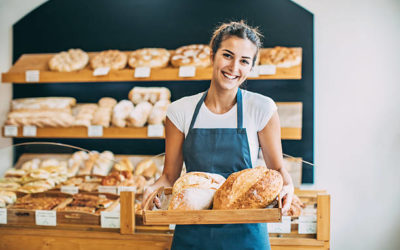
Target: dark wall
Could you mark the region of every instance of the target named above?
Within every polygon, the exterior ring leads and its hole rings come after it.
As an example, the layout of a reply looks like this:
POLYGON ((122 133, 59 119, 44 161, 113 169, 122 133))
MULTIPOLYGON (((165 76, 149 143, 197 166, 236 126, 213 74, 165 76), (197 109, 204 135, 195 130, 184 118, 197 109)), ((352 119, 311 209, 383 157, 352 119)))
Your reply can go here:
MULTIPOLYGON (((237 0, 169 0, 137 0, 133 1, 119 0, 110 1, 106 0, 53 0, 43 4, 16 23, 13 27, 13 57, 14 63, 23 53, 36 53, 57 52, 71 48, 81 48, 86 51, 98 51, 108 49, 132 50, 144 47, 160 47, 171 49, 193 43, 208 43, 214 27, 221 22, 244 19, 251 25, 259 27, 264 37, 264 47, 271 47, 276 45, 289 46, 298 46, 303 48, 302 80, 248 80, 245 88, 268 96, 278 102, 293 101, 303 101, 303 139, 298 141, 283 140, 283 148, 285 153, 313 162, 313 15, 289 0, 251 0, 246 2, 237 0)), ((167 86, 171 91, 173 100, 205 90, 209 86, 209 81, 191 81, 186 82, 128 82, 33 84, 15 84, 13 90, 13 98, 47 96, 75 96, 79 102, 97 102, 102 96, 110 96, 119 100, 127 98, 128 91, 135 86, 167 86)), ((147 154, 154 154, 164 151, 164 142, 160 140, 149 141, 137 140, 73 139, 58 139, 53 141, 68 143, 90 149, 110 149, 116 153, 147 154)), ((303 183, 313 183, 313 168, 303 165, 303 183)), ((31 141, 31 139, 14 139, 15 142, 31 141)))

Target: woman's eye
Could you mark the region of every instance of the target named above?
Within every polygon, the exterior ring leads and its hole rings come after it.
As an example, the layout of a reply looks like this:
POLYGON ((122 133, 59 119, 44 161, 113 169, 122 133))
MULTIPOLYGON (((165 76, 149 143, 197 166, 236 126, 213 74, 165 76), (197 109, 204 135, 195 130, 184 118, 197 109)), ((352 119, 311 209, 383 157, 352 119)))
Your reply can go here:
POLYGON ((233 57, 229 54, 228 53, 224 53, 223 56, 226 58, 231 58, 233 57))
POLYGON ((249 63, 249 61, 247 60, 242 60, 242 64, 243 63, 248 65, 249 63))

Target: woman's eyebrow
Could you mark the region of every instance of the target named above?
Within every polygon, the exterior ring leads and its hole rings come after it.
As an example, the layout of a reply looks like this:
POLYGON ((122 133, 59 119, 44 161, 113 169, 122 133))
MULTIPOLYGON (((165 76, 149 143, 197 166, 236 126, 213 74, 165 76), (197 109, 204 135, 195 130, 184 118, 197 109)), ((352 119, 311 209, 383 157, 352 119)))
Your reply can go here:
MULTIPOLYGON (((235 54, 231 51, 227 49, 223 49, 223 51, 225 51, 233 55, 235 54)), ((242 58, 247 59, 251 59, 251 57, 246 56, 242 56, 242 58)))

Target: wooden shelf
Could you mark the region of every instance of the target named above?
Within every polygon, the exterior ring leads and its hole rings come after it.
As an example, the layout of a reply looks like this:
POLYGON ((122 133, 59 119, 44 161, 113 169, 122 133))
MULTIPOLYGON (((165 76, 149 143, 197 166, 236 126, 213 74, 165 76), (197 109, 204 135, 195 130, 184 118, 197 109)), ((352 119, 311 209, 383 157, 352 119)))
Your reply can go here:
MULTIPOLYGON (((104 76, 93 76, 93 70, 88 66, 82 70, 74 72, 61 72, 49 71, 48 62, 54 54, 23 54, 7 73, 2 73, 2 83, 28 83, 32 84, 43 83, 54 83, 61 82, 65 83, 72 82, 121 82, 144 81, 181 81, 204 80, 211 80, 212 67, 204 68, 196 68, 196 77, 178 77, 179 69, 170 67, 151 70, 151 76, 146 78, 134 78, 134 69, 127 68, 122 70, 110 71, 108 75, 104 76), (28 70, 40 70, 39 82, 27 82, 25 72, 28 70)), ((257 77, 251 77, 248 79, 301 79, 301 65, 289 68, 277 68, 275 75, 264 75, 257 77)), ((98 53, 94 52, 88 52, 89 56, 92 57, 98 53)))
MULTIPOLYGON (((159 137, 148 137, 148 127, 138 128, 130 128, 132 127, 121 128, 115 127, 103 128, 103 136, 99 137, 88 137, 88 127, 79 127, 57 128, 50 127, 40 128, 36 128, 36 136, 23 136, 23 128, 18 126, 18 131, 17 136, 6 135, 5 131, 5 127, 3 127, 2 132, 3 137, 24 138, 91 138, 122 139, 163 139, 165 136, 165 131, 163 136, 159 137)), ((281 128, 281 139, 290 140, 301 140, 301 128, 281 128)))

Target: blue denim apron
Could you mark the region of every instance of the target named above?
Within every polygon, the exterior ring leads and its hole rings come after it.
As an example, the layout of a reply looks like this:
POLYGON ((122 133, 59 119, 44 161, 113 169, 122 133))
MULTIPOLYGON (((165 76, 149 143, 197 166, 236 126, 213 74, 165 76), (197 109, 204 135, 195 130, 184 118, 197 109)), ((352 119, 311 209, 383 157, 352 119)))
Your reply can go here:
MULTIPOLYGON (((203 128, 193 128, 202 103, 203 103, 208 91, 206 91, 198 103, 194 112, 188 133, 183 145, 183 154, 186 167, 188 172, 195 171, 207 172, 220 174, 226 178, 232 173, 248 168, 252 167, 249 147, 246 130, 243 126, 243 119, 242 96, 240 88, 237 93, 237 128, 215 128, 211 129, 203 128)), ((234 250, 255 249, 259 250, 270 249, 267 227, 266 223, 259 223, 255 224, 224 224, 202 225, 178 225, 176 226, 172 244, 172 249, 208 249, 206 250, 225 249, 234 250)))

